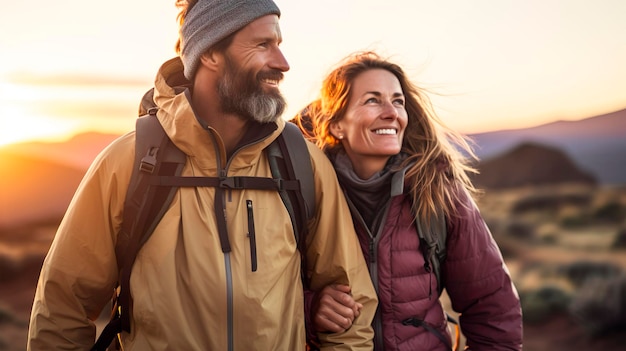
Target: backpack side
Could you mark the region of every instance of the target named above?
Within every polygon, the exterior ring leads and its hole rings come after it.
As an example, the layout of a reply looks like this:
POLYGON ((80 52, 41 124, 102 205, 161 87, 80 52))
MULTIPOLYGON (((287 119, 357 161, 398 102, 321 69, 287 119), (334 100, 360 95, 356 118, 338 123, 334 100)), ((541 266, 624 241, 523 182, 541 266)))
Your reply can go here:
MULTIPOLYGON (((426 264, 427 271, 432 272, 436 278, 438 291, 437 292, 440 297, 445 286, 441 271, 447 257, 446 244, 448 234, 445 216, 440 215, 430 219, 430 223, 426 225, 416 218, 416 224, 420 240, 423 248, 422 251, 426 264)), ((453 325, 454 337, 454 343, 450 344, 448 340, 440 333, 435 329, 430 329, 421 321, 415 318, 411 319, 411 324, 415 326, 422 326, 437 336, 449 350, 458 350, 460 343, 460 337, 461 333, 458 321, 454 318, 446 311, 446 320, 453 325)))
POLYGON ((299 250, 303 253, 308 222, 315 214, 315 186, 309 151, 305 139, 297 126, 291 122, 287 122, 283 131, 279 137, 266 148, 268 158, 273 179, 291 179, 299 181, 299 191, 291 191, 283 190, 279 192, 282 199, 290 215, 299 250))
POLYGON ((445 216, 440 215, 432 218, 427 225, 417 218, 416 219, 416 224, 419 237, 422 244, 422 252, 428 269, 435 275, 438 289, 438 295, 441 295, 445 284, 443 281, 441 270, 447 255, 446 251, 447 231, 445 216))

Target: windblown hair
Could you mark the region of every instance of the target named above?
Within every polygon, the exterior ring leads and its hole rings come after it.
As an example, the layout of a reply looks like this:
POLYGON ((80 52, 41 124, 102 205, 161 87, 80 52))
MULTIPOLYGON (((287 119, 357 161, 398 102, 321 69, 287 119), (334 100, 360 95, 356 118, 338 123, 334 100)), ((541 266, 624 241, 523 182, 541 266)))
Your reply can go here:
POLYGON ((478 192, 471 182, 467 173, 476 171, 470 164, 470 159, 462 154, 464 150, 470 158, 476 159, 467 139, 460 134, 448 128, 436 117, 429 99, 423 92, 408 79, 401 67, 382 58, 374 52, 359 52, 346 57, 323 81, 319 100, 314 101, 292 120, 301 127, 306 137, 322 149, 330 153, 343 146, 330 132, 330 125, 342 120, 346 113, 354 80, 363 72, 374 69, 384 69, 393 74, 399 81, 405 97, 405 106, 408 116, 408 122, 402 145, 402 151, 410 156, 403 162, 402 167, 411 165, 406 174, 406 179, 410 180, 409 189, 416 218, 425 223, 429 223, 430 219, 442 215, 448 217, 455 213, 455 200, 464 189, 473 196, 478 192))
MULTIPOLYGON (((175 6, 180 10, 176 18, 179 25, 179 34, 185 20, 188 13, 191 9, 196 4, 198 0, 176 0, 175 6)), ((181 39, 180 34, 175 44, 175 49, 176 53, 180 55, 182 49, 181 46, 181 39)))

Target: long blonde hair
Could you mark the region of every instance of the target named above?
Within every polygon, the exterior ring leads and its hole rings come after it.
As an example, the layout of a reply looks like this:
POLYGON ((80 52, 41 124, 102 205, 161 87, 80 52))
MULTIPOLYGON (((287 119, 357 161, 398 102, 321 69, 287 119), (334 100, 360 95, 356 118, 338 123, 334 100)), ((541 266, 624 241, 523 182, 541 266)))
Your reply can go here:
POLYGON ((342 147, 340 142, 330 132, 330 125, 343 119, 346 113, 349 98, 355 78, 363 72, 373 69, 384 69, 395 75, 399 81, 405 97, 405 105, 408 116, 408 123, 403 140, 402 151, 410 156, 403 161, 402 167, 410 165, 405 178, 410 180, 409 189, 416 218, 426 223, 435 216, 442 215, 449 216, 455 213, 455 200, 462 188, 473 195, 478 193, 466 173, 476 171, 470 164, 470 159, 463 155, 463 150, 471 158, 476 158, 466 138, 460 134, 448 128, 436 117, 429 99, 422 91, 409 80, 400 66, 384 59, 374 52, 359 52, 346 57, 323 81, 320 98, 314 101, 293 120, 300 125, 306 136, 322 149, 328 151, 342 147))

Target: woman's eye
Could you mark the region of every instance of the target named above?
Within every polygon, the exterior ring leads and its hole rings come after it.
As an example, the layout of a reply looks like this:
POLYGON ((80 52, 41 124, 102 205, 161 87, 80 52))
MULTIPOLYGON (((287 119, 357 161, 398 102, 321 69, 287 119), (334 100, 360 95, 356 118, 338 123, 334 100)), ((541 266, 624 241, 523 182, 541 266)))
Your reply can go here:
POLYGON ((396 99, 398 100, 394 100, 394 104, 401 106, 404 106, 405 103, 404 100, 400 99, 396 99))

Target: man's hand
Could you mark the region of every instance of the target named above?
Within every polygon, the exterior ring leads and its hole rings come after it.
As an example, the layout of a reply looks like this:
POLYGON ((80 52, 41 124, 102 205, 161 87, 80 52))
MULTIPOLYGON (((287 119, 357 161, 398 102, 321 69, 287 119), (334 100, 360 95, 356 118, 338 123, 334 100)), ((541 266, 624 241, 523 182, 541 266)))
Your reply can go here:
POLYGON ((355 318, 359 316, 362 304, 356 302, 350 294, 351 290, 349 286, 336 284, 327 286, 317 294, 316 300, 313 304, 313 326, 316 331, 321 332, 334 332, 332 333, 343 332, 350 328, 355 318))

